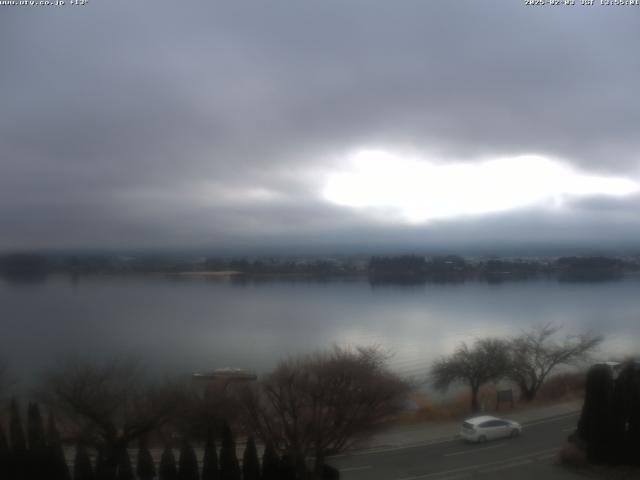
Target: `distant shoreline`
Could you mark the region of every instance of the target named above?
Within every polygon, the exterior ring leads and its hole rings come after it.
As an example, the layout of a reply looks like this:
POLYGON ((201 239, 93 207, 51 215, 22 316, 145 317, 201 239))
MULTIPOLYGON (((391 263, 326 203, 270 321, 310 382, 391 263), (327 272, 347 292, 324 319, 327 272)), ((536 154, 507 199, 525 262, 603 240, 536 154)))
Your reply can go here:
POLYGON ((229 270, 227 271, 187 271, 177 272, 173 275, 184 276, 209 277, 228 277, 240 275, 243 275, 243 272, 229 270))
POLYGON ((124 257, 114 256, 51 258, 33 254, 16 254, 0 257, 0 275, 17 281, 40 279, 51 273, 68 273, 76 275, 114 273, 119 274, 142 274, 163 275, 176 278, 241 279, 253 280, 285 278, 297 279, 366 278, 373 284, 412 284, 461 282, 476 280, 498 283, 505 281, 555 277, 560 281, 598 281, 619 279, 630 273, 640 272, 640 256, 630 257, 606 257, 602 256, 523 259, 519 258, 466 258, 455 255, 437 256, 412 255, 360 257, 295 258, 283 257, 229 259, 212 258, 124 257))

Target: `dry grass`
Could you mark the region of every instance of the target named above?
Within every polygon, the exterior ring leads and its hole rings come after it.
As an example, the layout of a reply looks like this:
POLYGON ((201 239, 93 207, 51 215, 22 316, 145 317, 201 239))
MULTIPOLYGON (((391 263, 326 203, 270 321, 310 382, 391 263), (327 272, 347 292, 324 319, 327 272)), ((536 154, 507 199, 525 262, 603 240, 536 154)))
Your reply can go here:
MULTIPOLYGON (((434 421, 458 420, 469 416, 471 412, 470 407, 471 399, 469 389, 465 389, 442 400, 435 400, 424 392, 414 391, 409 395, 409 399, 415 402, 418 407, 415 411, 402 412, 391 419, 388 423, 406 425, 434 421)), ((501 404, 498 411, 507 413, 520 410, 533 406, 541 406, 583 398, 584 392, 584 373, 563 373, 550 378, 541 388, 535 401, 528 403, 518 401, 516 392, 514 392, 514 408, 507 404, 501 404)), ((479 395, 479 401, 484 411, 495 411, 496 405, 497 388, 491 384, 482 388, 479 395)))
POLYGON ((541 388, 535 402, 537 404, 542 404, 559 401, 570 400, 581 398, 584 394, 585 381, 586 377, 584 373, 578 372, 569 372, 556 375, 550 378, 541 388))
MULTIPOLYGON (((409 395, 409 399, 415 402, 418 407, 415 411, 402 412, 392 419, 391 423, 398 424, 409 424, 433 421, 452 420, 457 420, 470 416, 470 411, 471 397, 469 392, 465 390, 448 397, 444 400, 435 401, 425 393, 421 392, 413 392, 409 395)), ((495 410, 496 392, 495 387, 488 387, 482 389, 479 395, 479 403, 483 405, 485 410, 495 410)), ((506 410, 511 408, 505 406, 501 406, 501 410, 506 410)))

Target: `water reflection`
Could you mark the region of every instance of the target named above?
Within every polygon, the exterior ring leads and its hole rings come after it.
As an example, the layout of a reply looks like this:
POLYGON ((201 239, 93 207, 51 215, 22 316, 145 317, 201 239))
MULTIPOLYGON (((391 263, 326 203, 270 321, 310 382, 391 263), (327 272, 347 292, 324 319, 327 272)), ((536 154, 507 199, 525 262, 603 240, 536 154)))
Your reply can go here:
POLYGON ((333 344, 377 344, 393 352, 392 366, 406 375, 423 376, 434 358, 451 351, 459 342, 487 335, 509 335, 541 323, 554 322, 564 325, 567 333, 589 330, 607 335, 603 355, 637 352, 640 335, 638 316, 638 277, 626 277, 615 282, 574 283, 543 278, 519 282, 439 281, 407 285, 369 282, 366 278, 319 279, 306 277, 252 278, 194 278, 157 276, 83 276, 53 275, 37 284, 18 282, 5 278, 0 285, 0 349, 17 373, 26 378, 46 367, 53 359, 70 353, 98 358, 132 354, 144 360, 147 368, 160 372, 190 373, 230 365, 258 371, 268 370, 280 359, 291 354, 302 353, 333 344))

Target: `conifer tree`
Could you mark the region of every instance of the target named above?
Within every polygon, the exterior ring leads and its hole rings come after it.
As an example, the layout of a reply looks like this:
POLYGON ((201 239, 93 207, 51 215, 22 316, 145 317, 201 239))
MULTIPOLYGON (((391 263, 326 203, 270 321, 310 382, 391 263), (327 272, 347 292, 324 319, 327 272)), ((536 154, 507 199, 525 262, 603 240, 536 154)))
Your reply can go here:
POLYGON ((277 454, 274 449, 271 443, 267 443, 263 454, 262 463, 262 480, 279 480, 279 465, 280 461, 277 454))
POLYGON ((236 453, 236 446, 234 437, 228 424, 225 423, 223 427, 222 444, 220 454, 220 480, 241 480, 241 475, 240 469, 236 453))
POLYGON ((49 465, 50 473, 48 477, 49 480, 71 480, 71 476, 66 461, 62 444, 53 413, 50 412, 48 417, 47 436, 47 444, 49 452, 49 465))
POLYGON ((210 428, 207 433, 203 461, 202 476, 202 480, 219 480, 218 459, 213 431, 210 428))
POLYGON ((282 456, 280 460, 279 471, 278 480, 296 480, 296 472, 295 467, 292 456, 289 453, 285 452, 282 456))
POLYGON ((242 475, 243 480, 260 480, 260 466, 256 447, 254 439, 250 436, 247 441, 247 443, 244 451, 242 469, 243 477, 242 475))
POLYGON ((640 462, 639 448, 640 446, 640 364, 637 362, 633 362, 626 367, 630 372, 630 377, 629 381, 630 385, 629 402, 629 410, 628 415, 629 423, 627 441, 627 459, 632 465, 639 466, 640 462))
POLYGON ((104 447, 98 448, 97 456, 95 464, 95 476, 96 480, 113 480, 113 472, 111 472, 107 464, 104 451, 104 447))
POLYGON ((199 480, 198 462, 195 452, 191 444, 185 439, 183 439, 181 447, 178 465, 178 478, 181 480, 199 480))
POLYGON ((91 463, 87 450, 80 443, 76 445, 76 450, 74 464, 74 472, 73 476, 74 480, 95 480, 94 472, 91 463))
POLYGON ((29 450, 36 450, 40 451, 45 449, 46 445, 44 426, 38 405, 34 403, 29 403, 27 414, 27 434, 29 450))
POLYGON ((10 448, 12 460, 11 470, 16 480, 23 480, 26 478, 27 452, 27 447, 21 417, 17 400, 14 397, 11 401, 10 410, 10 448))
POLYGON ((0 478, 12 478, 11 467, 11 455, 8 443, 4 431, 0 423, 0 478))
POLYGON ((339 480, 340 478, 340 474, 339 470, 334 467, 331 466, 323 463, 322 468, 322 479, 325 480, 339 480))
POLYGON ((161 458, 159 468, 159 480, 178 480, 178 475, 175 459, 173 452, 171 448, 167 446, 163 452, 161 458))
POLYGON ((140 441, 137 457, 137 463, 136 472, 140 480, 153 480, 156 475, 156 468, 153 459, 149 450, 146 437, 142 437, 140 441))
POLYGON ((44 427, 41 414, 38 405, 34 403, 29 403, 27 411, 27 430, 28 448, 27 457, 28 461, 27 476, 34 480, 39 480, 46 477, 49 473, 50 466, 50 458, 46 443, 44 427))
POLYGON ((580 418, 578 422, 578 434, 587 446, 587 457, 590 463, 606 463, 610 461, 612 456, 613 432, 614 425, 612 404, 614 383, 611 369, 606 365, 598 364, 591 367, 587 373, 585 388, 585 398, 580 418))
POLYGON ((134 480, 133 470, 129 454, 127 448, 122 448, 122 450, 120 453, 118 463, 118 470, 116 480, 134 480))

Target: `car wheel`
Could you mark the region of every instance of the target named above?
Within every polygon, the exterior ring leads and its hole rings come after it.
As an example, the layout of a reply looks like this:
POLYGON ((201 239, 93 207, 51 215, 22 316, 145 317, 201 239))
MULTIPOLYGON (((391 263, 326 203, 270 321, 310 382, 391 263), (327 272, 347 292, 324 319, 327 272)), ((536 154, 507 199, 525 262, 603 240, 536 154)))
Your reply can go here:
POLYGON ((478 443, 483 443, 487 441, 487 437, 484 435, 480 435, 482 436, 478 437, 478 443))
POLYGON ((513 429, 511 432, 510 436, 511 438, 515 438, 519 436, 520 434, 520 433, 519 429, 513 429))

